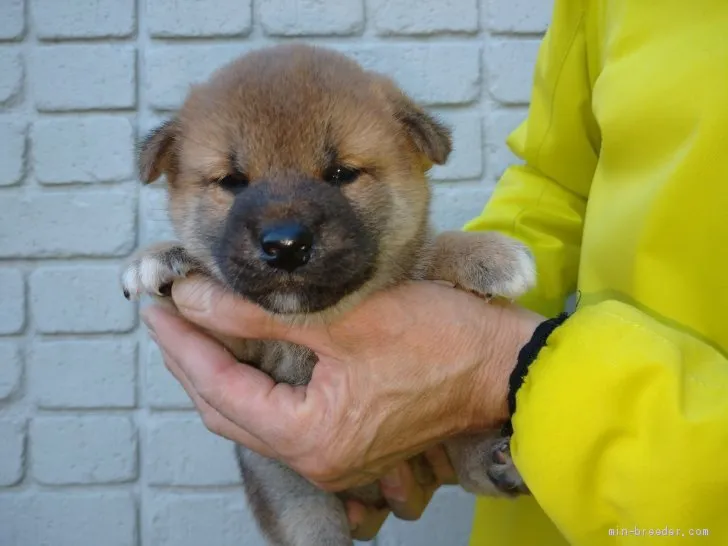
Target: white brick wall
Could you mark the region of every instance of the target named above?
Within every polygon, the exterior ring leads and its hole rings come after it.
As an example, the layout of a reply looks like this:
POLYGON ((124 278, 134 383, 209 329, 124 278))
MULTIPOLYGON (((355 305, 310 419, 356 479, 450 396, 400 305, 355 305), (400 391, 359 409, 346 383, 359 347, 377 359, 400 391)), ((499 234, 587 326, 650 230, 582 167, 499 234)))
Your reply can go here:
MULTIPOLYGON (((499 174, 513 160, 503 141, 524 116, 537 47, 550 15, 550 0, 117 0, 0 0, 0 546, 258 546, 262 544, 246 509, 229 443, 207 432, 138 325, 136 308, 122 298, 117 285, 117 266, 137 245, 170 236, 160 189, 140 187, 134 176, 133 142, 177 107, 189 84, 205 77, 216 67, 248 49, 283 40, 304 39, 337 47, 369 66, 393 75, 407 90, 454 126, 455 150, 448 165, 434 169, 435 193, 434 212, 438 226, 456 228, 481 210, 499 174)), ((377 541, 378 546, 466 546, 473 499, 455 488, 440 491, 420 522, 389 521, 377 541)))

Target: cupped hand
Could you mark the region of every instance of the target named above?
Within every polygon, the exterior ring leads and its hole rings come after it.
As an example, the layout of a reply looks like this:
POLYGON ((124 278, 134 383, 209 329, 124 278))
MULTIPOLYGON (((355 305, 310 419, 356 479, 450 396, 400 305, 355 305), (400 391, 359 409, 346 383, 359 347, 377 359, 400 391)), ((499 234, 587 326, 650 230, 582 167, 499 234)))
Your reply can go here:
POLYGON ((376 480, 413 455, 427 451, 452 435, 492 428, 507 418, 507 382, 519 351, 542 318, 512 305, 488 303, 468 293, 432 282, 413 282, 376 294, 333 323, 325 326, 290 326, 208 280, 192 278, 174 284, 172 296, 180 314, 156 307, 145 309, 144 318, 170 369, 191 397, 209 430, 270 457, 274 456, 323 489, 336 491, 376 480), (216 340, 201 330, 247 339, 277 339, 308 346, 319 358, 309 385, 303 386, 277 384, 263 372, 241 364, 216 340))

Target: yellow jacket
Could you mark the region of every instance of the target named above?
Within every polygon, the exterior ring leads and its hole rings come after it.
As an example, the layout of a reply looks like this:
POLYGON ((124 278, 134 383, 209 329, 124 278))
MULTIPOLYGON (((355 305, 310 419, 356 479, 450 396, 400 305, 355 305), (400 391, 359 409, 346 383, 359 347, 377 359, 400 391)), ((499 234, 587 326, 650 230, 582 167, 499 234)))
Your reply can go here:
POLYGON ((568 295, 578 289, 581 298, 576 312, 553 336, 534 364, 519 394, 514 418, 513 457, 534 496, 516 501, 478 499, 471 546, 633 545, 728 545, 728 0, 556 0, 552 22, 539 53, 528 119, 509 139, 508 145, 524 162, 507 170, 481 216, 465 226, 469 230, 498 229, 521 239, 533 248, 539 266, 540 284, 522 303, 550 317, 558 313, 568 295))

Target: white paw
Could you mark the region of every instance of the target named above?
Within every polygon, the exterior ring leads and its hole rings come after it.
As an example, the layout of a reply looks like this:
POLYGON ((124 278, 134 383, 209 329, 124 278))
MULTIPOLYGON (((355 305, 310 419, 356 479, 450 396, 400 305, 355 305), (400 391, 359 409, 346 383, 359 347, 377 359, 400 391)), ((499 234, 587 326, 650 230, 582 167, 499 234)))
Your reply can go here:
POLYGON ((512 248, 512 255, 509 266, 505 269, 505 273, 492 287, 492 295, 501 297, 513 300, 518 298, 535 286, 537 278, 536 271, 536 263, 531 253, 526 246, 519 244, 512 248))
POLYGON ((122 286, 125 298, 132 300, 138 299, 144 294, 148 294, 162 297, 170 295, 166 290, 174 280, 183 278, 193 269, 193 265, 181 247, 176 247, 167 251, 144 254, 130 263, 122 274, 122 286))

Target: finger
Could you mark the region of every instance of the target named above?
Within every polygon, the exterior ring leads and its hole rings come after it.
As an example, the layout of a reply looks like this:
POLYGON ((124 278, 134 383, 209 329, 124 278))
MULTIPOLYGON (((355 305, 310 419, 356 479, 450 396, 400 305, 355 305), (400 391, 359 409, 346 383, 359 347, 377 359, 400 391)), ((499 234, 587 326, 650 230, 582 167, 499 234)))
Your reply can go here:
MULTIPOLYGON (((408 492, 398 493, 394 490, 399 490, 399 486, 395 486, 392 470, 398 465, 407 465, 410 473, 409 463, 402 463, 403 458, 408 461, 418 453, 422 453, 423 448, 419 448, 410 454, 396 453, 374 461, 369 461, 365 468, 358 468, 347 473, 347 474, 325 479, 316 479, 310 480, 317 488, 330 492, 339 492, 347 489, 369 485, 378 481, 391 497, 406 497, 408 492), (391 486, 382 484, 382 476, 387 476, 392 479, 391 486)), ((416 479, 412 477, 413 483, 418 483, 416 479)))
POLYGON ((383 477, 380 483, 381 489, 393 513, 400 519, 411 521, 419 519, 424 511, 434 492, 434 487, 426 488, 418 483, 409 464, 404 462, 383 477))
POLYGON ((360 541, 369 541, 374 539, 389 515, 390 511, 386 508, 379 509, 372 507, 367 507, 363 503, 353 500, 348 500, 346 504, 347 514, 352 532, 352 539, 360 541))
POLYGON ((249 339, 276 339, 306 345, 315 350, 311 343, 321 342, 321 333, 326 331, 315 327, 294 327, 283 323, 258 306, 234 295, 212 280, 197 276, 175 282, 172 289, 172 297, 179 311, 185 318, 206 329, 231 336, 249 339))
POLYGON ((223 346, 182 318, 158 307, 149 307, 143 311, 144 320, 156 336, 160 346, 176 363, 187 379, 190 387, 201 399, 228 419, 258 438, 264 439, 271 430, 295 426, 295 409, 304 397, 302 392, 284 384, 276 384, 269 376, 251 366, 239 363, 223 346))
POLYGON ((278 455, 266 444, 225 417, 203 400, 197 393, 187 377, 174 359, 162 350, 162 354, 165 365, 182 386, 194 404, 204 424, 211 432, 241 445, 266 457, 274 458, 278 455))
POLYGON ((457 485, 459 482, 457 475, 452 465, 445 449, 441 444, 426 451, 425 456, 430 465, 439 485, 440 484, 457 485))

